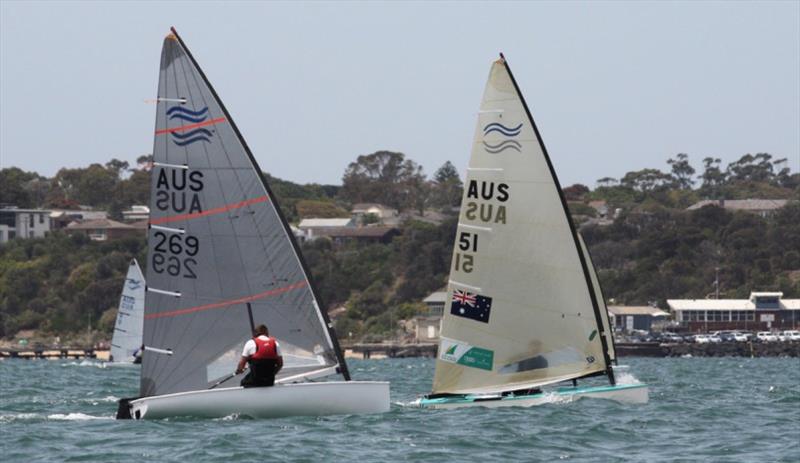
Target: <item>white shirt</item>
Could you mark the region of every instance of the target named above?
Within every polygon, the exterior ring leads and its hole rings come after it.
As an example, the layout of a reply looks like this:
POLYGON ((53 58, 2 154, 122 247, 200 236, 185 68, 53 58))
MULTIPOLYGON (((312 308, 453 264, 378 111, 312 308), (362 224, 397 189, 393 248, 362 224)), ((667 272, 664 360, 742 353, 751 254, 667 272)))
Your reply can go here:
MULTIPOLYGON (((250 339, 245 343, 244 348, 242 353, 242 357, 249 357, 256 353, 256 345, 254 340, 250 339)), ((281 350, 277 340, 275 340, 276 352, 277 356, 282 356, 281 350)), ((257 337, 261 340, 265 341, 269 339, 269 337, 264 335, 260 335, 257 337)))

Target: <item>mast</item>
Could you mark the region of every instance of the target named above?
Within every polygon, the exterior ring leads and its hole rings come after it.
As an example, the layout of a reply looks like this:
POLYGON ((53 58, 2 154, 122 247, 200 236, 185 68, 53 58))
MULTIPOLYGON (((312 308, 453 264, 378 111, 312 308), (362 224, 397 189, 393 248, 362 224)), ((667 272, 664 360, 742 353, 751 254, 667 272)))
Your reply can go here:
POLYGON ((245 140, 227 109, 196 60, 174 27, 169 28, 193 64, 224 114, 248 157, 270 199, 283 226, 284 231, 290 242, 307 280, 314 299, 315 309, 323 321, 330 340, 333 345, 339 366, 339 371, 346 381, 350 381, 350 374, 335 332, 326 311, 320 307, 320 298, 311 274, 294 236, 274 194, 266 181, 262 171, 245 140))
POLYGON ((600 338, 606 369, 605 373, 608 377, 611 384, 616 385, 612 364, 608 352, 608 344, 604 330, 598 302, 592 284, 588 269, 587 263, 582 251, 577 234, 577 230, 570 214, 565 196, 542 138, 524 97, 509 66, 508 62, 503 53, 499 54, 508 73, 533 129, 535 133, 559 195, 565 216, 572 234, 576 252, 580 261, 586 283, 592 304, 598 331, 600 338))

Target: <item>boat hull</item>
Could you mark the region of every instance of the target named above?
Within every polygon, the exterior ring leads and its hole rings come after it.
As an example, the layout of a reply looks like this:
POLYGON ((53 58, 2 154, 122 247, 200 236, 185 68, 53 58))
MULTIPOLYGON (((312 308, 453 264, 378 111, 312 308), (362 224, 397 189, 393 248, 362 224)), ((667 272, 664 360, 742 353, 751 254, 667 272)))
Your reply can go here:
POLYGON ((527 395, 506 396, 496 395, 471 395, 444 397, 431 399, 423 397, 412 403, 422 408, 445 409, 478 406, 491 408, 516 406, 521 407, 528 407, 550 403, 560 403, 571 402, 584 397, 609 399, 625 403, 643 404, 648 402, 649 398, 648 386, 644 384, 633 384, 629 385, 602 386, 596 387, 566 387, 551 391, 527 395))
POLYGON ((315 416, 341 414, 383 413, 390 410, 389 382, 349 381, 287 384, 270 387, 244 388, 238 387, 186 392, 141 398, 129 401, 130 417, 136 419, 154 419, 183 416, 210 418, 217 418, 235 415, 256 418, 275 418, 291 416, 315 416))

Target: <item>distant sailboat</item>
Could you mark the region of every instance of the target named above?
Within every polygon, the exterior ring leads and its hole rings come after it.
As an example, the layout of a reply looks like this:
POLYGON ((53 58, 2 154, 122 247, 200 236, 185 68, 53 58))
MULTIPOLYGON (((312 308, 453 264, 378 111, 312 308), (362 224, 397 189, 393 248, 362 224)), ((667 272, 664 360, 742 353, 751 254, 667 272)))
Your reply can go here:
POLYGON ((432 393, 416 401, 419 406, 429 408, 450 408, 468 406, 532 406, 551 400, 551 395, 542 391, 542 387, 593 376, 607 376, 610 386, 564 386, 549 392, 565 401, 584 396, 609 398, 629 402, 647 402, 648 396, 646 384, 616 384, 612 363, 616 356, 607 310, 590 256, 569 215, 567 204, 541 137, 503 55, 492 66, 480 109, 458 225, 432 393))
POLYGON ((118 418, 159 418, 173 416, 221 417, 235 414, 256 417, 268 417, 385 412, 389 410, 389 383, 352 381, 332 326, 320 304, 298 246, 262 173, 234 122, 175 29, 164 40, 160 70, 152 177, 143 356, 140 390, 141 398, 120 400, 118 418), (265 323, 281 345, 285 364, 273 387, 239 388, 240 377, 232 374, 245 342, 253 336, 253 323, 265 323), (314 382, 310 380, 339 374, 344 381, 314 382))
POLYGON ((139 363, 141 354, 145 292, 145 280, 137 261, 132 258, 123 286, 110 351, 110 361, 116 363, 139 363))

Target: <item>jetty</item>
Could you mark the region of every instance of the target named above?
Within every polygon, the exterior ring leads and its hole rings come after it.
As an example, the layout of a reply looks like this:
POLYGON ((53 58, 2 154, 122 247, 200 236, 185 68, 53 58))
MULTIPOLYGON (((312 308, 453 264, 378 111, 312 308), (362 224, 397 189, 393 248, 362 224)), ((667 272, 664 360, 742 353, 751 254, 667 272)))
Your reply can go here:
POLYGON ((0 348, 0 359, 14 358, 25 359, 99 359, 104 360, 108 359, 108 349, 97 349, 90 347, 70 347, 48 348, 0 348))
POLYGON ((343 346, 350 353, 357 355, 360 354, 363 359, 369 359, 374 355, 377 357, 402 358, 411 357, 435 357, 436 355, 438 344, 434 343, 406 343, 386 342, 384 343, 359 343, 343 346))

